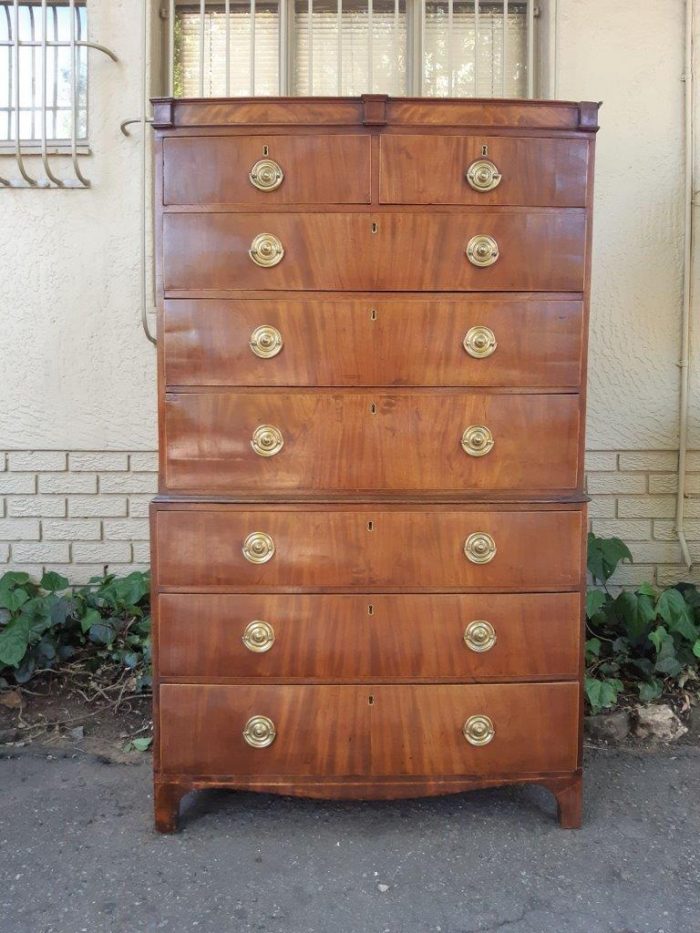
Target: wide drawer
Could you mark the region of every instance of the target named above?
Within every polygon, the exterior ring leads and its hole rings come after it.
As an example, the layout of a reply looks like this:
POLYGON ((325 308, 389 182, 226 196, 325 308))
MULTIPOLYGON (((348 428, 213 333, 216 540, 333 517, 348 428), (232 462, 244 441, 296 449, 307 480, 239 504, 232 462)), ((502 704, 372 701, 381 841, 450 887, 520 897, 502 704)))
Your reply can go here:
POLYGON ((388 678, 413 681, 418 679, 491 680, 565 679, 578 677, 581 622, 581 599, 579 593, 490 595, 444 594, 348 595, 292 594, 161 594, 157 600, 159 673, 162 677, 240 678, 330 680, 388 678))
POLYGON ((302 590, 399 587, 403 590, 465 589, 510 591, 537 590, 552 591, 578 587, 581 582, 584 511, 579 509, 477 510, 452 506, 440 510, 420 506, 396 509, 347 506, 344 510, 285 506, 251 508, 238 506, 214 509, 186 508, 159 509, 156 513, 154 566, 159 587, 189 589, 195 586, 223 587, 241 590, 279 587, 302 590))
POLYGON ((579 395, 469 393, 463 390, 395 390, 391 392, 319 389, 312 392, 296 391, 170 393, 165 398, 165 444, 163 449, 165 486, 169 491, 211 493, 267 490, 276 492, 423 491, 461 492, 477 490, 570 491, 579 487, 579 395))
POLYGON ((162 773, 209 776, 321 776, 483 775, 530 774, 571 771, 577 766, 579 706, 579 686, 573 682, 552 684, 303 686, 165 684, 159 690, 160 765, 162 773))
POLYGON ((584 286, 586 214, 584 210, 504 210, 496 212, 428 213, 395 212, 373 213, 166 213, 163 217, 163 276, 165 293, 255 290, 537 291, 580 292, 584 286), (489 236, 497 245, 498 259, 489 266, 474 265, 467 257, 468 244, 478 236, 489 236), (258 266, 249 254, 258 235, 274 235, 278 245, 265 255, 283 256, 275 266, 258 266))
POLYGON ((484 295, 453 298, 408 297, 394 300, 380 295, 354 299, 254 300, 247 299, 217 300, 178 299, 165 301, 163 320, 164 369, 166 385, 230 386, 353 386, 374 385, 578 387, 581 377, 583 310, 581 300, 559 300, 536 296, 514 299, 484 295))
POLYGON ((385 134, 380 137, 380 202, 390 204, 480 205, 579 207, 586 204, 589 150, 589 141, 580 139, 522 138, 510 136, 411 135, 385 134))
POLYGON ((210 136, 165 139, 163 145, 163 201, 165 205, 242 204, 262 208, 283 204, 334 204, 369 203, 371 186, 370 169, 370 137, 365 135, 308 135, 210 136), (271 161, 274 165, 262 165, 261 190, 250 178, 256 164, 271 161), (267 183, 277 187, 264 187, 267 183))
MULTIPOLYGON (((360 775, 369 773, 369 708, 366 688, 355 686, 226 686, 167 684, 159 688, 159 706, 160 768, 165 773, 216 775, 360 775), (251 746, 244 738, 245 727, 253 717, 263 717, 271 723, 276 734, 270 746, 251 746)), ((266 724, 258 720, 250 725, 250 734, 260 743, 266 724)))
POLYGON ((374 775, 486 775, 570 771, 577 767, 580 687, 574 682, 543 684, 441 685, 412 685, 380 686, 375 689, 371 715, 371 765, 374 775), (486 744, 477 744, 490 736, 486 744))

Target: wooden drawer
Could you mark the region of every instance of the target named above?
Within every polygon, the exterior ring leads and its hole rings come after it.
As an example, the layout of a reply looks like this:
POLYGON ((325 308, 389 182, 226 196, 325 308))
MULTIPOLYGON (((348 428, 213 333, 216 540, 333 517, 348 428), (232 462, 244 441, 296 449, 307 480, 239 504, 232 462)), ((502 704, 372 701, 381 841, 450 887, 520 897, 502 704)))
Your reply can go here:
POLYGON ((163 199, 165 205, 240 204, 262 209, 282 204, 335 204, 370 203, 370 137, 365 135, 339 134, 335 135, 221 136, 172 138, 163 140, 163 199), (282 183, 273 190, 258 190, 250 180, 251 170, 258 160, 273 159, 283 171, 282 183))
POLYGON ((353 588, 401 588, 407 591, 445 589, 553 591, 578 588, 581 581, 584 511, 536 509, 504 511, 450 506, 390 509, 385 506, 330 509, 308 506, 293 507, 280 505, 254 508, 236 507, 165 509, 156 511, 154 564, 159 587, 188 590, 197 585, 241 590, 282 587, 293 591, 353 588), (266 563, 252 563, 244 557, 242 547, 248 536, 259 531, 271 537, 275 551, 266 563), (465 543, 470 534, 490 534, 497 549, 488 563, 474 563, 465 556, 465 543))
POLYGON ((532 210, 488 212, 442 213, 387 212, 383 213, 166 213, 163 217, 164 288, 169 297, 188 292, 212 293, 252 290, 541 291, 580 292, 584 283, 586 217, 584 210, 532 210), (263 268, 251 260, 249 251, 255 237, 263 232, 277 237, 285 251, 278 265, 263 268), (472 237, 483 234, 493 237, 498 245, 499 257, 493 265, 477 267, 467 259, 466 248, 472 237))
POLYGON ((581 622, 581 599, 578 593, 504 595, 491 593, 477 596, 460 594, 398 595, 277 595, 161 594, 158 598, 159 671, 163 677, 241 678, 245 679, 368 680, 388 678, 408 681, 450 679, 462 681, 568 679, 578 677, 581 622))
POLYGON ((174 774, 227 775, 360 775, 369 773, 369 706, 366 688, 355 686, 222 686, 179 684, 166 684, 159 688, 160 755, 162 772, 174 774), (244 739, 243 733, 249 718, 263 715, 274 723, 276 737, 269 747, 251 747, 244 739), (342 735, 337 731, 342 723, 342 735))
POLYGON ((373 691, 371 763, 374 775, 486 775, 570 771, 577 767, 580 686, 574 682, 544 684, 440 685, 431 686, 415 685, 379 686, 373 691), (493 739, 487 744, 475 747, 466 740, 462 731, 469 718, 487 716, 493 726, 493 739))
POLYGON ((164 367, 166 384, 188 386, 330 386, 375 385, 577 387, 581 381, 583 302, 534 296, 516 299, 490 297, 436 298, 412 296, 393 300, 380 295, 359 299, 249 300, 166 300, 163 318, 164 367), (266 353, 264 326, 276 328, 282 341, 274 357, 260 356, 250 348, 252 339, 256 351, 266 353))
POLYGON ((573 682, 552 684, 301 686, 164 684, 159 691, 160 766, 163 774, 221 776, 312 776, 497 775, 574 770, 577 763, 577 733, 579 714, 579 686, 573 682), (493 739, 487 744, 475 747, 462 733, 469 718, 486 715, 493 725, 493 739), (251 747, 244 738, 244 730, 252 717, 265 717, 272 743, 265 747, 251 747))
POLYGON ((589 152, 589 142, 583 139, 521 138, 510 136, 484 136, 383 134, 380 138, 380 202, 388 204, 485 205, 561 207, 583 207, 586 202, 589 152), (502 179, 490 190, 475 190, 466 179, 471 165, 485 160, 495 166, 502 179))
POLYGON ((273 492, 428 491, 461 492, 479 490, 575 490, 579 484, 579 395, 469 393, 463 390, 395 390, 391 392, 319 389, 312 392, 303 391, 171 393, 165 399, 164 480, 169 491, 211 493, 269 490, 273 492), (284 445, 272 456, 264 445, 267 440, 284 445), (475 455, 465 452, 464 443, 475 455))

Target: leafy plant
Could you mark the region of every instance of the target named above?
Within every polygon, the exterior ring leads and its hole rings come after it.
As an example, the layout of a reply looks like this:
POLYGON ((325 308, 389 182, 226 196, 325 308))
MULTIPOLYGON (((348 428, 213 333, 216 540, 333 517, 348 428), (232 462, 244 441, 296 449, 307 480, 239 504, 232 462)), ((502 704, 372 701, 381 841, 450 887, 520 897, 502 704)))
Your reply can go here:
POLYGON ((632 556, 626 545, 618 538, 603 539, 590 534, 588 540, 588 568, 597 587, 588 591, 586 610, 588 633, 586 644, 586 697, 593 713, 614 707, 623 693, 630 692, 645 704, 666 694, 682 692, 690 681, 700 681, 700 594, 694 585, 681 583, 669 588, 657 588, 646 582, 633 591, 624 590, 616 594, 610 592, 607 584, 621 560, 631 560, 632 556))
POLYGON ((151 657, 149 599, 149 574, 135 572, 121 578, 111 575, 93 578, 87 586, 73 589, 66 578, 54 572, 45 573, 38 584, 33 582, 27 573, 7 572, 0 579, 0 677, 13 679, 18 684, 26 683, 39 671, 52 670, 74 658, 93 671, 108 664, 131 669, 136 673, 138 690, 151 685, 150 665, 151 657))

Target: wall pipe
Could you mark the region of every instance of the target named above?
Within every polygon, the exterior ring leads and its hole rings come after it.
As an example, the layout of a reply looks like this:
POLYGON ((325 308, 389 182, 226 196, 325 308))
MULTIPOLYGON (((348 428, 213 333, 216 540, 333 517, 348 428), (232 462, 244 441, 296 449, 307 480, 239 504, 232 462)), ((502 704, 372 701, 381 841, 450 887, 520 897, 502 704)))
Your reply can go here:
POLYGON ((693 108, 694 100, 693 62, 694 46, 693 37, 695 0, 686 0, 684 75, 684 123, 685 143, 684 166, 684 233, 683 256, 683 292, 680 341, 679 436, 678 476, 675 527, 681 550, 682 558, 689 570, 693 567, 684 527, 688 433, 690 321, 692 294, 694 171, 694 121, 693 108))

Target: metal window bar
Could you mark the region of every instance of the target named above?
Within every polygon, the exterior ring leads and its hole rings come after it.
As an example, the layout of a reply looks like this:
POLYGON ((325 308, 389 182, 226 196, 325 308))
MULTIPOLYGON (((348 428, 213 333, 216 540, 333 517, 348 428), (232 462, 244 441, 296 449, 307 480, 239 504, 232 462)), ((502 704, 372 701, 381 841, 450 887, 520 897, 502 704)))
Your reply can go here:
MULTIPOLYGON (((70 34, 67 40, 59 39, 58 5, 51 3, 53 38, 48 39, 48 0, 12 0, 3 4, 8 38, 0 40, 0 48, 8 49, 7 96, 7 137, 11 143, 19 178, 0 177, 0 188, 87 188, 91 184, 79 166, 79 133, 80 111, 79 74, 81 63, 80 49, 96 49, 116 62, 118 57, 107 47, 83 37, 79 2, 72 0, 60 4, 60 8, 68 10, 70 34), (52 115, 52 145, 63 141, 58 137, 58 113, 67 108, 69 112, 70 137, 68 150, 74 178, 61 179, 52 169, 49 157, 47 117, 52 115), (59 50, 68 48, 69 66, 70 107, 58 106, 59 50), (22 106, 22 79, 27 80, 26 69, 22 68, 20 51, 25 48, 30 50, 30 80, 31 102, 30 107, 22 106), (26 158, 40 156, 44 177, 35 177, 27 168, 26 158), (49 50, 53 50, 52 106, 47 104, 47 85, 49 50), (29 38, 21 38, 21 8, 27 8, 29 38), (29 139, 22 137, 22 114, 29 111, 29 139), (37 18, 41 25, 41 38, 37 38, 37 18), (38 150, 36 145, 37 123, 40 133, 38 150), (38 93, 37 82, 41 85, 38 93)), ((85 101, 87 117, 87 95, 85 101)))
POLYGON ((310 95, 335 90, 338 95, 368 91, 402 93, 404 68, 409 92, 442 96, 534 96, 534 0, 406 0, 405 8, 401 0, 337 0, 328 7, 327 0, 278 0, 272 3, 255 0, 168 0, 170 23, 168 46, 171 93, 195 95, 271 93, 270 28, 279 34, 274 88, 281 94, 295 94, 294 81, 310 95), (363 67, 357 72, 358 42, 366 36, 363 67), (175 41, 175 21, 182 16, 184 40, 175 41), (327 37, 331 37, 336 57, 329 72, 327 37), (180 88, 182 70, 188 71, 180 88))

